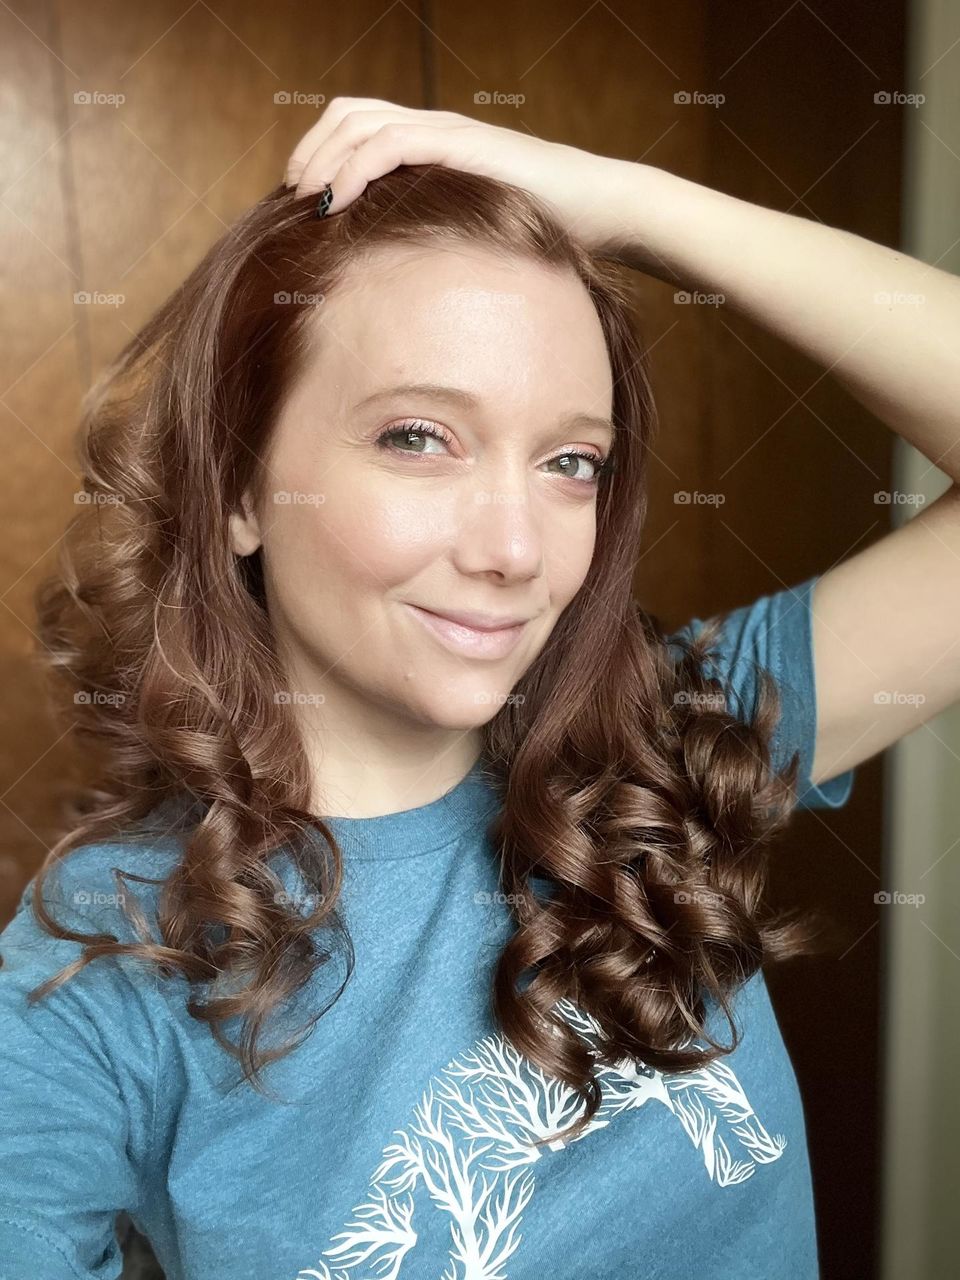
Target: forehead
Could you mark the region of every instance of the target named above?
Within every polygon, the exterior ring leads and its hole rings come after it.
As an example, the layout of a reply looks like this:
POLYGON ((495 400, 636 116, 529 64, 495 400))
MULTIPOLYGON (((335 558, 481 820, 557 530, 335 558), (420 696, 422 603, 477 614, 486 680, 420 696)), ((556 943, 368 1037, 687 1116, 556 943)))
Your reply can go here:
POLYGON ((402 246, 380 246, 356 262, 310 318, 314 376, 356 386, 391 380, 456 383, 485 396, 534 394, 566 403, 575 397, 577 409, 608 414, 612 404, 612 375, 600 321, 585 286, 573 272, 477 246, 402 246))

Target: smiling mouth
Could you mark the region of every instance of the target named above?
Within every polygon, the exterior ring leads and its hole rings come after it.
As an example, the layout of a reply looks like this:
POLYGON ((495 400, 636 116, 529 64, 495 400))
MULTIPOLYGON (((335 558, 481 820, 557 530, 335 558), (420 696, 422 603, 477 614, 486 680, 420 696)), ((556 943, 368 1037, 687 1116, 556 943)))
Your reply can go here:
POLYGON ((497 659, 506 656, 518 643, 527 625, 526 621, 493 630, 469 626, 448 617, 408 604, 408 608, 426 630, 450 650, 475 658, 497 659))

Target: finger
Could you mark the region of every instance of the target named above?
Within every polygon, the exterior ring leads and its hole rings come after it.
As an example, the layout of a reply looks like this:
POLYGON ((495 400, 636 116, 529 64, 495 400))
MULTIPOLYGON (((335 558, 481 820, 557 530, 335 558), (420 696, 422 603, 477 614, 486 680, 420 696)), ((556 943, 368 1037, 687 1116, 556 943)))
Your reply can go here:
MULTIPOLYGON (((319 119, 298 143, 287 162, 284 181, 287 186, 300 186, 306 169, 316 154, 352 115, 380 114, 384 120, 408 120, 425 124, 442 123, 463 125, 468 122, 467 118, 452 112, 427 109, 410 108, 381 99, 337 97, 330 102, 319 119)), ((337 156, 335 163, 342 163, 344 156, 337 156)), ((324 177, 319 186, 323 186, 324 177)))
POLYGON ((315 150, 301 170, 295 184, 298 197, 318 192, 335 175, 358 146, 387 124, 403 122, 396 111, 350 111, 315 150))
POLYGON ((381 99, 339 96, 332 99, 327 105, 314 125, 303 135, 288 159, 285 180, 287 186, 296 186, 303 170, 317 150, 334 131, 348 114, 357 111, 389 111, 395 113, 412 113, 412 109, 381 99))
POLYGON ((354 151, 331 181, 333 188, 333 200, 327 214, 339 212, 359 196, 370 182, 402 165, 439 164, 448 163, 455 153, 454 130, 444 127, 391 123, 381 128, 354 151))

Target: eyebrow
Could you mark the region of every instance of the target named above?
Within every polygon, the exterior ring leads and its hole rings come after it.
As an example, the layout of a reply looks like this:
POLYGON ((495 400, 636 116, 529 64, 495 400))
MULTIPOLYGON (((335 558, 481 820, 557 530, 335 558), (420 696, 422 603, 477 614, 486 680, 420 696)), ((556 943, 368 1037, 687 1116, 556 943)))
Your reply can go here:
MULTIPOLYGON (((481 407, 481 401, 471 393, 459 388, 430 383, 410 383, 382 389, 364 398, 353 407, 355 412, 374 403, 406 395, 417 396, 447 402, 465 411, 474 411, 481 407)), ((608 419, 584 413, 574 412, 561 419, 558 424, 561 428, 590 427, 615 434, 614 424, 608 419)))

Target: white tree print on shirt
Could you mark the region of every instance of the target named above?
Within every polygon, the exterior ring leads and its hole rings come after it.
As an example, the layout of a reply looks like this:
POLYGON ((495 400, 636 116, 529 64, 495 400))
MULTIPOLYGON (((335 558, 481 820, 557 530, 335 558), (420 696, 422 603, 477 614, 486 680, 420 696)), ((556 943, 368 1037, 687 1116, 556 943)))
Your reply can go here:
MULTIPOLYGON (((558 1139, 537 1150, 528 1143, 568 1126, 582 1113, 583 1103, 569 1086, 546 1075, 499 1034, 485 1037, 431 1080, 405 1129, 394 1131, 399 1139, 384 1148, 382 1161, 372 1175, 369 1193, 343 1231, 336 1234, 317 1265, 300 1271, 296 1280, 358 1280, 358 1276, 395 1280, 418 1239, 413 1220, 417 1190, 450 1218, 450 1260, 440 1280, 507 1280, 506 1264, 520 1244, 519 1222, 536 1186, 532 1167, 568 1144, 558 1139)), ((720 1059, 693 1073, 665 1073, 625 1060, 613 1066, 597 1065, 597 1076, 603 1099, 599 1110, 575 1142, 608 1125, 612 1119, 653 1101, 669 1109, 701 1155, 709 1178, 722 1188, 745 1182, 758 1167, 779 1159, 788 1144, 783 1134, 771 1135, 757 1117, 732 1069, 720 1059)), ((554 1008, 588 1043, 596 1043, 599 1023, 566 999, 554 1008)))

